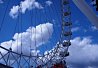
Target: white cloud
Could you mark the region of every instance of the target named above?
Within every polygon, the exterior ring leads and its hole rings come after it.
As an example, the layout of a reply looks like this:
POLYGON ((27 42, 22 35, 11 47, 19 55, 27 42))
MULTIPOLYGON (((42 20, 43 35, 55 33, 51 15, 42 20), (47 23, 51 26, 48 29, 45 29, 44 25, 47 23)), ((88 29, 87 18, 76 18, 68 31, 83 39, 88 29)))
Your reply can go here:
POLYGON ((1 5, 3 2, 4 1, 0 0, 1 5))
POLYGON ((23 0, 25 1, 21 1, 20 4, 21 5, 13 6, 13 8, 11 8, 10 13, 9 13, 12 18, 16 18, 18 15, 18 13, 24 13, 28 10, 31 10, 35 8, 39 9, 43 9, 43 7, 40 3, 35 1, 36 0, 23 0))
MULTIPOLYGON (((49 23, 45 23, 47 24, 41 24, 37 26, 36 25, 36 29, 35 27, 30 27, 25 31, 27 32, 17 33, 15 34, 13 38, 15 40, 12 40, 1 43, 1 46, 7 48, 5 49, 9 49, 11 46, 12 50, 12 51, 19 53, 21 53, 21 40, 22 40, 22 51, 24 55, 30 55, 30 53, 31 51, 33 56, 40 52, 39 50, 35 51, 36 47, 42 46, 41 45, 46 43, 49 39, 50 38, 51 38, 53 31, 53 24, 49 23), (21 35, 22 35, 22 39, 21 39, 21 35), (30 46, 31 44, 31 48, 30 50, 30 46), (12 47, 11 45, 12 43, 12 47), (18 52, 17 51, 18 48, 18 52)), ((7 53, 8 52, 0 48, 0 52, 3 54, 7 53)))
POLYGON ((49 0, 47 1, 46 2, 46 3, 49 7, 52 3, 53 5, 53 2, 49 0))
POLYGON ((37 64, 43 64, 48 62, 49 63, 50 58, 51 60, 51 61, 49 65, 50 67, 52 65, 51 62, 55 63, 56 62, 60 62, 60 61, 62 58, 63 57, 59 54, 63 53, 61 54, 66 54, 67 53, 66 49, 67 51, 67 47, 63 47, 61 43, 60 45, 59 42, 58 42, 54 48, 48 51, 45 51, 44 54, 45 55, 42 59, 42 57, 39 58, 44 61, 44 63, 42 62, 38 59, 38 61, 39 63, 37 64), (57 45, 59 44, 59 45, 59 49, 57 45), (58 48, 58 49, 57 50, 57 48, 58 48))
POLYGON ((96 0, 93 1, 89 4, 94 5, 96 4, 96 0))
POLYGON ((43 9, 42 5, 40 3, 36 2, 34 4, 34 8, 43 9))
MULTIPOLYGON (((75 38, 72 40, 71 39, 72 44, 69 49, 70 55, 71 56, 67 57, 67 63, 70 68, 98 68, 98 53, 97 52, 98 48, 98 44, 93 44, 92 41, 91 37, 86 37, 82 39, 83 38, 77 37, 75 38)), ((56 46, 52 49, 50 51, 46 51, 45 54, 46 56, 44 58, 40 58, 45 62, 49 61, 52 56, 55 56, 53 57, 51 62, 56 62, 54 61, 59 62, 59 59, 61 59, 60 53, 62 52, 66 53, 66 47, 63 47, 63 49, 61 44, 60 47, 58 50, 58 52, 56 52, 55 48, 57 48, 57 46, 56 46)))
POLYGON ((20 7, 18 6, 13 6, 13 7, 10 12, 11 13, 9 13, 12 18, 16 18, 18 16, 20 7))
POLYGON ((79 27, 74 27, 76 28, 72 28, 72 32, 75 32, 79 30, 79 27))
POLYGON ((96 31, 98 29, 94 26, 93 26, 90 28, 94 31, 96 31))
POLYGON ((98 44, 92 44, 92 39, 87 37, 86 37, 82 39, 79 37, 76 38, 71 41, 72 42, 72 46, 70 48, 69 47, 70 55, 67 59, 67 61, 70 67, 71 65, 72 67, 73 68, 90 68, 88 67, 97 68, 98 66, 98 53, 97 52, 98 48, 98 44))

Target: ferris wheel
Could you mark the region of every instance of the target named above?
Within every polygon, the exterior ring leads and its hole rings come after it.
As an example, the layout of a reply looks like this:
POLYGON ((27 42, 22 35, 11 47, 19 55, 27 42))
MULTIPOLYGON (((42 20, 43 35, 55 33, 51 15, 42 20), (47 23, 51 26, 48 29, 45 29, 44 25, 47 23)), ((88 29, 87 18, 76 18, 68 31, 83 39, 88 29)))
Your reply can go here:
MULTIPOLYGON (((11 0, 8 0, 5 6, 6 6, 1 23, 0 24, 0 34, 3 34, 3 31, 7 31, 9 36, 10 34, 11 36, 11 40, 6 41, 2 42, 4 43, 0 42, 0 66, 7 68, 12 68, 10 67, 17 68, 50 68, 57 64, 64 62, 65 62, 65 58, 70 55, 69 54, 68 49, 71 44, 70 40, 71 38, 72 33, 71 30, 72 25, 71 18, 70 1, 68 0, 58 0, 60 2, 57 2, 57 0, 49 0, 50 1, 43 0, 46 1, 46 4, 48 3, 48 5, 45 5, 43 3, 44 7, 39 6, 43 9, 37 9, 36 6, 32 8, 28 10, 28 11, 26 14, 22 14, 22 8, 21 4, 20 7, 17 12, 20 12, 14 16, 16 17, 11 16, 13 17, 11 18, 15 18, 14 20, 9 17, 7 17, 8 11, 12 2, 13 3, 15 3, 15 0, 14 0, 11 2, 11 0), (10 21, 14 23, 10 23, 11 22, 7 20, 12 20, 10 21), (6 26, 6 28, 3 27, 6 26), (51 3, 51 7, 50 5, 51 3), (59 10, 58 8, 59 6, 59 10), (31 10, 30 12, 29 10, 31 10), (7 23, 8 21, 9 23, 7 23), (9 25, 10 24, 12 25, 9 25)), ((7 37, 7 34, 5 34, 0 36, 3 36, 1 37, 0 38, 4 38, 7 37)), ((38 4, 38 2, 31 0, 24 0, 27 1, 32 1, 36 4, 38 4)), ((14 5, 13 9, 15 7, 14 5)), ((66 67, 66 64, 64 63, 65 65, 66 67)))

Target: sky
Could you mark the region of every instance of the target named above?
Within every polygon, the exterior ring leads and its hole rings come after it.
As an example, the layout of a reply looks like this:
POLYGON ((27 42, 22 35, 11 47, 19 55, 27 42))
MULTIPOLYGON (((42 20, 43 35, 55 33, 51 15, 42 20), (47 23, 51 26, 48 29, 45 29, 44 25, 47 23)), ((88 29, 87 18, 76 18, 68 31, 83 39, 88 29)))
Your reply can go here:
MULTIPOLYGON (((60 0, 56 1, 58 0, 16 0, 0 0, 0 40, 1 46, 2 46, 9 49, 10 47, 14 48, 12 50, 16 52, 16 47, 19 46, 17 47, 21 48, 21 40, 24 46, 23 53, 27 55, 30 55, 26 53, 25 52, 26 47, 28 47, 28 52, 30 49, 30 44, 32 44, 31 48, 32 50, 32 54, 34 55, 35 55, 35 51, 32 49, 35 49, 37 46, 38 53, 42 54, 46 51, 48 51, 52 49, 56 44, 59 41, 61 32, 61 13, 60 0), (17 40, 19 42, 17 45, 17 40), (21 38, 21 34, 22 36, 22 41, 21 38), (35 28, 36 26, 36 30, 35 28), (30 36, 31 34, 31 38, 30 36), (36 38, 36 42, 35 40, 36 38), (11 44, 12 42, 12 46, 11 44), (34 51, 34 54, 33 53, 34 51)), ((86 17, 75 5, 72 1, 70 1, 71 5, 71 11, 72 15, 71 16, 73 25, 72 26, 72 31, 73 33, 71 43, 72 41, 72 44, 69 49, 70 55, 67 59, 67 63, 69 67, 70 68, 98 68, 98 52, 97 54, 98 46, 98 42, 97 38, 98 32, 97 28, 93 25, 91 23, 86 17)), ((98 13, 92 5, 90 0, 85 0, 96 14, 97 15, 98 13)), ((7 52, 1 49, 0 50, 4 55, 7 52)), ((17 52, 20 53, 21 51, 17 52)))

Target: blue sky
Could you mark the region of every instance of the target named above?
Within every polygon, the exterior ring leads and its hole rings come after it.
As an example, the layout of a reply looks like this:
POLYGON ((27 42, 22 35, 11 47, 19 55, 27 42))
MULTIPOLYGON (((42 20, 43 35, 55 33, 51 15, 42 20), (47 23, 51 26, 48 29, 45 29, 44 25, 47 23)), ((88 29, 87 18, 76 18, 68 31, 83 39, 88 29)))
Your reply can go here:
MULTIPOLYGON (((21 1, 24 1, 22 0, 11 0, 8 5, 8 1, 10 0, 4 0, 3 3, 0 4, 0 28, 2 23, 2 21, 5 13, 5 17, 3 23, 2 28, 0 32, 0 43, 11 40, 14 40, 12 39, 14 35, 14 34, 18 32, 21 33, 26 31, 30 26, 34 26, 34 27, 44 23, 50 22, 54 25, 53 26, 54 31, 52 36, 49 41, 45 44, 42 45, 45 45, 41 47, 38 49, 42 48, 41 50, 42 54, 45 50, 46 52, 46 47, 48 48, 48 50, 52 49, 52 48, 58 41, 60 37, 61 29, 60 27, 61 23, 61 13, 60 0, 56 1, 58 0, 50 0, 54 3, 50 6, 47 6, 45 3, 46 0, 35 0, 37 1, 45 8, 41 9, 37 9, 37 8, 30 10, 26 10, 25 14, 19 13, 17 18, 13 19, 9 14, 10 11, 13 6, 19 5, 21 1), (19 21, 22 21, 22 30, 21 30, 20 26, 21 28, 21 22, 17 22, 19 21), (16 29, 15 28, 16 23, 18 25, 16 29), (19 17, 22 16, 22 19, 19 17), (7 11, 6 9, 7 6, 7 11), (19 18, 20 20, 17 19, 19 18), (48 45, 48 46, 44 46, 47 45, 48 45)), ((80 42, 83 41, 84 38, 87 38, 87 40, 91 40, 93 42, 89 42, 89 44, 98 44, 97 35, 98 35, 98 31, 91 23, 86 17, 75 5, 72 1, 70 1, 71 3, 72 20, 73 25, 72 27, 73 33, 72 37, 73 41, 77 39, 74 39, 78 37, 81 38, 80 42)), ((98 12, 95 11, 94 7, 92 7, 91 2, 90 0, 86 0, 87 2, 94 11, 96 14, 97 16, 98 12)), ((85 68, 85 66, 83 67, 85 68)))
MULTIPOLYGON (((71 10, 72 8, 72 16, 73 28, 80 28, 76 30, 78 30, 78 31, 74 33, 73 34, 73 38, 79 36, 80 37, 91 36, 94 41, 94 43, 97 43, 98 42, 97 37, 97 35, 98 31, 96 29, 87 18, 76 6, 72 3, 71 10), (95 29, 94 30, 94 28, 95 28, 95 29)), ((98 12, 94 9, 96 8, 91 5, 91 1, 90 0, 86 0, 86 1, 92 9, 96 14, 97 16, 98 12)))

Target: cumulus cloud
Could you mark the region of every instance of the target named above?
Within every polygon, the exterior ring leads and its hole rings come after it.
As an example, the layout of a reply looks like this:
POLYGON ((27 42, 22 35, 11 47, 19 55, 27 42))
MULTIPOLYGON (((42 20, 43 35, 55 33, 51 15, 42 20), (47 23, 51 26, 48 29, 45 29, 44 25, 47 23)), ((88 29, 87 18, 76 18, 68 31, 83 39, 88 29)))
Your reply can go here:
MULTIPOLYGON (((67 63, 70 68, 98 68, 98 54, 97 52, 98 48, 98 44, 93 44, 91 37, 85 37, 83 38, 78 37, 74 38, 72 41, 71 39, 72 44, 69 49, 70 55, 71 56, 67 57, 67 63)), ((10 40, 10 41, 2 43, 1 42, 1 46, 6 47, 4 48, 9 48, 11 47, 11 43, 13 44, 12 47, 13 49, 11 50, 15 51, 16 48, 17 50, 16 46, 17 48, 17 43, 15 42, 19 41, 18 44, 18 48, 21 48, 20 45, 21 47, 20 43, 21 45, 20 39, 21 41, 20 37, 21 38, 21 33, 23 36, 22 41, 24 48, 23 52, 26 54, 28 54, 27 52, 30 52, 28 51, 29 49, 29 42, 31 39, 33 43, 32 44, 32 53, 33 55, 37 55, 40 51, 39 50, 35 51, 34 40, 35 42, 34 37, 35 33, 39 34, 40 35, 36 35, 37 47, 41 46, 41 44, 46 42, 47 41, 48 41, 51 36, 53 31, 53 27, 52 27, 53 25, 49 23, 45 23, 47 24, 41 24, 37 26, 36 25, 36 30, 33 26, 31 29, 31 27, 26 30, 26 32, 20 33, 20 34, 16 33, 13 38, 15 41, 10 40), (43 38, 44 39, 43 42, 39 39, 42 39, 41 32, 42 33, 44 34, 42 35, 46 37, 43 38), (48 28, 51 33, 51 35, 48 34, 48 31, 49 30, 45 29, 47 25, 48 28), (33 34, 32 32, 32 37, 30 37, 31 30, 32 28, 33 34), (41 30, 40 27, 42 27, 42 32, 39 31, 41 30), (18 35, 19 37, 17 37, 18 35), (26 51, 25 50, 26 48, 26 51)), ((61 43, 59 46, 59 48, 56 52, 57 45, 60 43, 58 42, 56 46, 52 49, 49 51, 45 51, 44 55, 46 56, 44 57, 39 57, 39 59, 37 59, 37 63, 42 64, 44 63, 41 61, 45 61, 43 62, 45 63, 51 59, 52 58, 51 62, 52 60, 55 64, 55 60, 56 62, 58 61, 59 63, 59 59, 63 59, 62 58, 60 55, 61 51, 62 52, 66 53, 66 49, 67 51, 66 47, 63 47, 61 43)), ((1 49, 0 50, 1 52, 5 53, 7 52, 1 49)))
MULTIPOLYGON (((70 55, 71 56, 67 57, 66 62, 67 60, 67 64, 69 68, 98 68, 98 53, 97 52, 98 48, 98 44, 94 44, 92 43, 92 39, 89 37, 79 38, 81 37, 78 37, 74 38, 72 41, 71 39, 72 44, 69 49, 70 55)), ((60 56, 61 51, 62 53, 63 51, 63 54, 67 52, 66 49, 67 51, 66 47, 63 47, 62 44, 60 44, 58 49, 56 53, 57 44, 53 49, 49 50, 51 51, 47 51, 43 54, 45 54, 45 57, 43 58, 41 57, 39 58, 45 62, 49 61, 51 58, 53 59, 50 61, 55 63, 56 62, 61 62, 59 60, 63 58, 60 56)))
POLYGON ((94 31, 98 30, 95 26, 93 26, 91 27, 92 31, 94 31))
MULTIPOLYGON (((36 56, 40 51, 39 50, 35 51, 37 47, 40 47, 41 45, 46 43, 49 39, 50 38, 51 38, 53 31, 53 24, 49 23, 45 23, 47 24, 41 24, 35 27, 30 27, 25 31, 27 32, 17 33, 15 34, 13 38, 13 40, 8 41, 1 43, 1 46, 7 49, 10 49, 11 46, 12 50, 13 51, 19 53, 21 53, 21 45, 22 47, 22 51, 24 55, 30 55, 30 51, 34 57, 34 54, 36 56)), ((8 52, 6 51, 5 50, 0 48, 0 52, 3 54, 6 54, 8 52)))
POLYGON ((76 38, 71 41, 72 42, 72 46, 69 48, 70 54, 70 55, 67 59, 68 65, 69 63, 70 68, 98 68, 98 53, 97 52, 98 48, 98 44, 94 44, 92 43, 92 39, 88 37, 86 37, 82 39, 79 37, 76 38))
POLYGON ((96 4, 96 0, 93 1, 89 4, 94 5, 96 4))
POLYGON ((61 56, 67 53, 67 47, 63 47, 62 44, 59 44, 59 42, 55 45, 55 47, 53 47, 54 48, 48 51, 45 51, 44 54, 45 56, 44 57, 39 57, 39 59, 37 60, 39 65, 41 64, 44 64, 48 62, 50 67, 53 63, 60 62, 60 61, 63 57, 61 56), (41 62, 40 59, 42 60, 41 62), (61 54, 62 53, 62 55, 61 54), (52 60, 50 61, 50 60, 52 60), (58 48, 59 47, 59 48, 58 48), (43 61, 43 62, 42 62, 43 61), (52 63, 51 63, 52 62, 52 63))
POLYGON ((79 27, 74 27, 76 28, 72 28, 72 32, 75 32, 79 30, 79 27))
POLYGON ((47 1, 46 2, 46 3, 49 7, 52 3, 53 5, 53 2, 49 0, 47 1))
POLYGON ((12 18, 16 18, 18 15, 18 13, 23 13, 24 14, 27 10, 31 10, 35 8, 39 9, 43 9, 43 6, 38 2, 34 0, 23 0, 25 1, 21 1, 19 5, 15 6, 12 7, 9 14, 12 18))
POLYGON ((20 7, 18 6, 13 6, 13 7, 10 12, 11 13, 9 13, 12 18, 16 18, 18 16, 20 7))

